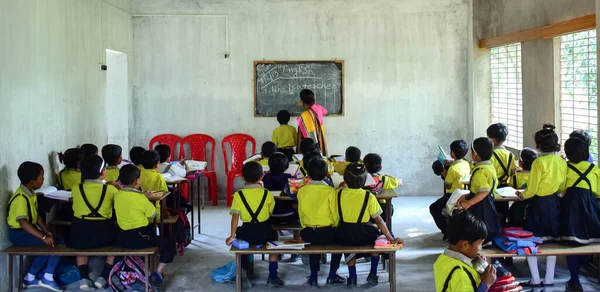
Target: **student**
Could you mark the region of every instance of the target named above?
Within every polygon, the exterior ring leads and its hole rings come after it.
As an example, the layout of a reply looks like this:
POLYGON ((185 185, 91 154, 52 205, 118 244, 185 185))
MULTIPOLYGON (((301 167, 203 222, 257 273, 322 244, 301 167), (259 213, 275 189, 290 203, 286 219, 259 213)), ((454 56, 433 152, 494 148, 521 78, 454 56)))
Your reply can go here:
POLYGON ((143 154, 146 150, 142 147, 138 146, 134 146, 130 151, 130 158, 131 162, 135 165, 141 170, 145 169, 144 168, 142 164, 142 156, 143 154))
MULTIPOLYGON (((560 200, 559 195, 564 187, 567 173, 567 165, 564 159, 555 153, 560 152, 559 136, 554 132, 555 127, 550 124, 544 124, 543 128, 535 134, 534 139, 537 148, 540 153, 538 158, 533 161, 526 189, 522 193, 516 192, 523 199, 531 199, 526 210, 525 229, 531 231, 536 236, 541 238, 545 241, 557 240, 560 235, 560 200)), ((552 285, 554 280, 554 270, 556 262, 556 256, 548 256, 546 264, 546 275, 544 281, 541 281, 539 275, 537 257, 530 255, 527 259, 533 279, 528 284, 535 285, 552 285)))
POLYGON ((346 168, 350 163, 355 162, 360 162, 361 154, 361 153, 360 149, 354 146, 351 146, 346 149, 345 154, 345 161, 341 162, 335 162, 333 163, 334 169, 334 171, 343 176, 346 168))
MULTIPOLYGON (((600 242, 600 211, 599 200, 600 169, 593 164, 587 161, 589 154, 587 141, 577 138, 569 138, 565 144, 565 153, 569 161, 567 165, 566 186, 565 184, 566 192, 561 201, 560 230, 561 240, 572 242, 576 244, 587 244, 600 242)), ((585 262, 585 256, 566 256, 571 278, 567 283, 567 291, 583 291, 582 287, 579 280, 579 275, 578 271, 581 264, 585 262)))
POLYGON ((82 152, 84 157, 98 155, 98 148, 96 145, 89 143, 87 143, 82 145, 81 144, 80 148, 82 152))
POLYGON ((114 204, 118 224, 120 231, 117 235, 117 243, 121 248, 136 249, 140 249, 152 247, 160 247, 160 257, 158 266, 155 272, 150 276, 150 283, 153 291, 162 291, 162 286, 164 269, 168 263, 172 262, 175 254, 174 243, 165 237, 155 236, 152 227, 149 223, 149 218, 156 216, 156 208, 147 198, 145 194, 139 191, 140 179, 140 170, 133 165, 125 165, 120 170, 119 180, 124 188, 116 194, 114 204))
POLYGON ((119 174, 119 166, 122 161, 122 149, 119 145, 111 144, 107 144, 101 149, 103 159, 107 165, 105 180, 113 182, 118 180, 119 174))
POLYGON ((169 146, 164 144, 160 144, 153 149, 159 154, 160 160, 157 170, 160 173, 168 173, 174 176, 177 176, 185 178, 187 174, 185 161, 182 160, 178 163, 170 164, 169 162, 170 158, 171 150, 169 146))
POLYGON ((292 127, 288 123, 290 119, 290 113, 286 110, 280 110, 277 114, 277 121, 279 122, 280 126, 274 129, 272 135, 272 140, 275 144, 278 152, 285 154, 289 161, 292 161, 292 156, 295 152, 293 147, 296 147, 298 138, 296 128, 292 127))
MULTIPOLYGON (((275 202, 271 193, 260 185, 261 180, 263 177, 263 171, 261 165, 256 162, 248 162, 242 166, 242 177, 246 185, 243 189, 235 193, 233 199, 230 214, 232 215, 231 226, 231 234, 226 240, 226 245, 231 245, 235 238, 246 241, 251 245, 264 245, 275 239, 275 233, 271 226, 268 222, 270 215, 274 210, 275 202), (239 219, 244 223, 238 227, 239 219)), ((267 282, 267 286, 272 286, 277 287, 284 286, 284 283, 277 274, 278 264, 278 254, 271 254, 269 257, 269 276, 267 282)), ((244 271, 247 269, 249 262, 248 256, 242 256, 242 267, 244 271)))
MULTIPOLYGON (((591 146, 592 138, 587 130, 575 130, 570 134, 570 138, 578 138, 582 140, 587 143, 588 149, 591 146)), ((592 156, 591 151, 587 159, 587 162, 592 163, 594 162, 594 158, 592 156)))
POLYGON ((262 158, 258 161, 261 166, 268 166, 269 159, 273 154, 277 152, 277 147, 274 142, 268 141, 267 141, 262 144, 261 149, 261 154, 262 158))
MULTIPOLYGON (((262 180, 265 189, 272 191, 276 191, 283 192, 291 177, 293 176, 285 172, 289 166, 289 162, 286 156, 282 153, 276 153, 269 158, 269 171, 264 176, 262 180)), ((270 217, 269 222, 274 225, 293 224, 297 224, 299 219, 297 212, 294 207, 295 203, 292 201, 283 200, 285 201, 276 201, 274 210, 270 217)))
MULTIPOLYGON (((508 129, 504 124, 500 123, 490 125, 487 129, 487 135, 492 141, 494 145, 494 151, 490 160, 495 169, 498 180, 498 188, 500 188, 508 186, 510 180, 516 171, 516 165, 514 155, 503 146, 504 143, 508 134, 508 129)), ((508 202, 495 202, 496 209, 500 216, 500 220, 502 225, 506 222, 506 218, 508 215, 508 208, 509 210, 508 202)))
MULTIPOLYGON (((323 181, 328 173, 327 163, 318 156, 311 159, 307 164, 308 175, 311 179, 309 183, 298 190, 298 208, 302 229, 300 233, 303 240, 312 244, 319 245, 327 245, 335 243, 334 232, 334 228, 338 225, 339 218, 336 207, 335 189, 327 184, 323 181)), ((318 273, 320 269, 320 261, 321 255, 317 254, 309 254, 310 273, 308 284, 312 287, 318 287, 318 273)), ((336 274, 341 256, 332 254, 332 264, 329 276, 327 279, 327 284, 343 284, 346 279, 336 274), (334 263, 334 258, 337 258, 337 267, 334 263)))
POLYGON ((65 168, 58 173, 58 181, 59 189, 70 191, 73 187, 78 185, 82 183, 81 173, 79 169, 80 165, 80 162, 83 157, 83 153, 81 149, 75 148, 70 148, 63 153, 59 153, 58 156, 60 162, 65 165, 65 168))
MULTIPOLYGON (((452 193, 458 189, 463 189, 464 185, 461 181, 461 179, 470 173, 470 165, 464 158, 468 152, 468 145, 466 141, 462 140, 456 140, 451 143, 450 148, 451 152, 450 154, 453 160, 448 169, 449 170, 443 170, 442 175, 444 178, 444 186, 446 191, 443 197, 442 197, 430 205, 429 209, 436 225, 439 228, 443 235, 443 240, 447 240, 448 236, 446 232, 447 226, 446 219, 442 214, 442 212, 446 206, 446 204, 452 193)), ((369 169, 369 164, 365 163, 369 169)))
MULTIPOLYGON (((44 179, 44 171, 42 166, 37 163, 26 161, 20 165, 17 172, 21 185, 10 198, 7 208, 7 222, 9 226, 9 238, 13 245, 18 246, 42 246, 46 245, 51 246, 64 243, 60 237, 55 238, 51 232, 47 229, 44 219, 38 215, 37 209, 37 196, 34 191, 43 185, 44 179)), ((35 256, 32 264, 28 272, 23 281, 25 288, 41 286, 52 291, 63 291, 60 287, 54 280, 54 272, 61 257, 56 256, 35 256), (38 273, 42 268, 46 265, 44 276, 40 279, 37 278, 38 273)))
MULTIPOLYGON (((523 189, 527 189, 527 183, 529 179, 530 170, 534 160, 538 157, 538 152, 531 148, 524 148, 519 155, 519 166, 520 170, 513 176, 510 183, 513 188, 517 190, 523 189)), ((508 220, 509 226, 518 227, 523 227, 525 220, 525 212, 527 204, 527 201, 517 201, 512 204, 509 209, 509 215, 508 220)))
MULTIPOLYGON (((114 224, 112 220, 114 197, 118 190, 114 185, 109 185, 102 182, 106 175, 105 162, 101 157, 96 155, 84 157, 81 163, 81 171, 84 182, 78 186, 72 189, 74 219, 72 220, 70 247, 76 249, 89 249, 100 248, 112 245, 114 242, 114 224)), ((102 289, 107 287, 109 273, 114 263, 114 256, 108 256, 100 276, 92 283, 89 275, 88 256, 77 256, 76 261, 81 277, 79 285, 81 290, 86 291, 91 291, 97 288, 102 289)))
POLYGON ((482 275, 477 272, 473 266, 473 261, 478 255, 482 244, 487 237, 487 232, 485 223, 468 212, 462 212, 451 217, 448 229, 448 234, 449 246, 438 258, 433 266, 436 290, 438 292, 454 292, 471 291, 484 292, 489 290, 496 281, 496 269, 490 264, 482 275))
POLYGON ((313 139, 311 138, 305 138, 301 140, 298 148, 298 152, 303 155, 305 155, 308 153, 314 152, 318 152, 315 146, 315 143, 313 139))
MULTIPOLYGON (((374 194, 378 194, 384 190, 390 190, 395 189, 403 185, 401 180, 392 176, 387 175, 383 175, 379 173, 382 169, 382 160, 381 156, 375 153, 369 153, 363 159, 368 175, 371 175, 375 183, 371 185, 367 185, 362 189, 368 190, 374 194)), ((383 211, 381 215, 382 218, 387 218, 387 199, 380 199, 379 202, 383 211)), ((391 205, 392 215, 394 214, 394 209, 391 205)))
POLYGON ((471 173, 470 193, 460 198, 457 205, 464 210, 467 210, 476 217, 484 222, 486 226, 488 235, 484 243, 490 243, 493 238, 500 233, 501 229, 494 202, 494 193, 497 187, 498 182, 494 168, 489 160, 493 156, 494 146, 492 140, 486 137, 482 137, 476 139, 473 143, 471 149, 472 160, 476 163, 471 173))
MULTIPOLYGON (((159 162, 160 160, 160 156, 157 151, 151 150, 146 150, 142 155, 142 165, 145 169, 141 170, 140 179, 140 184, 141 190, 145 192, 150 191, 154 192, 159 191, 168 192, 169 190, 167 186, 166 181, 163 175, 157 171, 159 162)), ((158 200, 155 204, 157 211, 157 221, 160 221, 162 219, 161 214, 161 205, 158 200)))
MULTIPOLYGON (((351 246, 372 245, 381 233, 392 243, 403 243, 401 239, 393 237, 387 228, 385 223, 381 216, 383 212, 375 196, 371 193, 362 189, 366 181, 368 174, 364 165, 357 163, 351 163, 345 171, 344 178, 347 188, 340 189, 337 193, 337 202, 339 219, 339 223, 335 233, 335 239, 338 244, 351 246), (379 230, 368 222, 371 218, 374 219, 379 230)), ((345 260, 348 266, 349 274, 347 281, 348 286, 353 287, 357 287, 356 260, 356 254, 345 254, 345 260)), ((367 282, 372 285, 378 285, 378 279, 377 272, 379 260, 379 255, 375 253, 371 255, 371 267, 370 272, 367 278, 367 282)), ((336 271, 339 266, 339 256, 334 259, 332 254, 332 270, 336 271)))

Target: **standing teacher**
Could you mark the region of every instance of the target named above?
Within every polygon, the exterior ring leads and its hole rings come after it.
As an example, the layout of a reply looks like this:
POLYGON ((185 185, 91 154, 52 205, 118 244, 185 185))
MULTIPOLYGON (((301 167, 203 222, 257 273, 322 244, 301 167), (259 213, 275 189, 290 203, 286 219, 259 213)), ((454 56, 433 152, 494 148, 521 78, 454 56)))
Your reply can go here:
POLYGON ((301 101, 297 104, 305 107, 304 111, 297 117, 298 127, 298 132, 297 151, 299 151, 302 139, 307 138, 311 138, 315 141, 315 145, 317 149, 322 155, 327 156, 327 148, 323 116, 328 113, 327 109, 315 103, 315 98, 314 94, 311 90, 305 89, 300 92, 300 97, 301 101))

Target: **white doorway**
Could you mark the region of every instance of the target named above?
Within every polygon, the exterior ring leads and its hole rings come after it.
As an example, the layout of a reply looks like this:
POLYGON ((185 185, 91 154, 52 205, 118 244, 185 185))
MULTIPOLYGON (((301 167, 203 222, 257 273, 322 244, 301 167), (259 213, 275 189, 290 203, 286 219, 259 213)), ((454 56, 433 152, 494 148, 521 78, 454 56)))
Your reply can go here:
POLYGON ((127 54, 120 52, 106 49, 106 56, 107 75, 106 86, 106 100, 105 107, 106 111, 107 141, 108 144, 115 144, 121 146, 124 153, 128 153, 128 130, 129 126, 128 107, 128 61, 127 54))

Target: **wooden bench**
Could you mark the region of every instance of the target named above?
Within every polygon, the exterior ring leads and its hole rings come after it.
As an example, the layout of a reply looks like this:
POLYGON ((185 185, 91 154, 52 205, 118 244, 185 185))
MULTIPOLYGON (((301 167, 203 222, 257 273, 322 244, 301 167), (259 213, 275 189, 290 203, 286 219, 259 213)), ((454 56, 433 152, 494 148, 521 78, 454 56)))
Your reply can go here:
MULTIPOLYGON (((13 246, 6 249, 1 252, 8 255, 9 289, 9 291, 13 292, 13 257, 18 255, 19 259, 18 267, 19 275, 18 285, 19 285, 18 291, 20 291, 22 286, 23 272, 23 256, 140 256, 144 257, 146 279, 148 279, 151 272, 151 267, 150 263, 157 248, 135 249, 125 249, 114 246, 107 247, 99 249, 79 250, 66 247, 66 245, 62 244, 54 247, 44 246, 27 247, 13 246)), ((145 291, 148 291, 148 281, 146 281, 145 291)))
POLYGON ((287 225, 272 225, 273 230, 278 231, 283 230, 296 231, 300 231, 303 229, 301 225, 299 224, 291 224, 287 225))
MULTIPOLYGON (((149 224, 160 224, 160 230, 162 235, 163 228, 162 224, 175 224, 177 221, 179 217, 178 215, 170 215, 170 216, 166 218, 162 218, 161 222, 157 223, 154 222, 154 219, 149 219, 149 224)), ((49 223, 50 226, 53 226, 68 227, 72 226, 72 221, 56 219, 49 223)), ((174 228, 171 229, 174 230, 174 228)))
MULTIPOLYGON (((330 253, 334 254, 353 253, 385 253, 389 254, 389 280, 390 292, 396 292, 396 251, 401 250, 402 246, 386 248, 378 248, 376 249, 372 246, 352 246, 330 245, 325 246, 311 245, 307 245, 304 249, 292 251, 297 254, 325 254, 330 253)), ((268 249, 265 247, 257 248, 239 249, 232 246, 230 252, 236 254, 236 291, 242 291, 242 278, 241 255, 266 254, 280 254, 287 251, 286 250, 276 249, 268 249)))

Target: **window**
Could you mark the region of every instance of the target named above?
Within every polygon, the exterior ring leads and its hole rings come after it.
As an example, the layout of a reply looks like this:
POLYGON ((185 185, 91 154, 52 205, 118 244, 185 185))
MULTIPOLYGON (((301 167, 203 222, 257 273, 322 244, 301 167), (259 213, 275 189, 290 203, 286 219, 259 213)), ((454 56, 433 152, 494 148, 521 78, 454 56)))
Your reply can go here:
POLYGON ((592 144, 589 150, 595 161, 598 161, 598 144, 597 137, 598 127, 597 86, 597 65, 596 34, 596 30, 590 30, 561 36, 560 43, 560 96, 561 130, 562 146, 568 138, 571 131, 579 129, 588 130, 592 138, 592 144))
POLYGON ((491 48, 490 60, 491 62, 491 117, 492 123, 502 123, 507 126, 509 133, 505 143, 506 145, 521 149, 523 145, 523 125, 522 102, 521 52, 521 43, 491 48))

